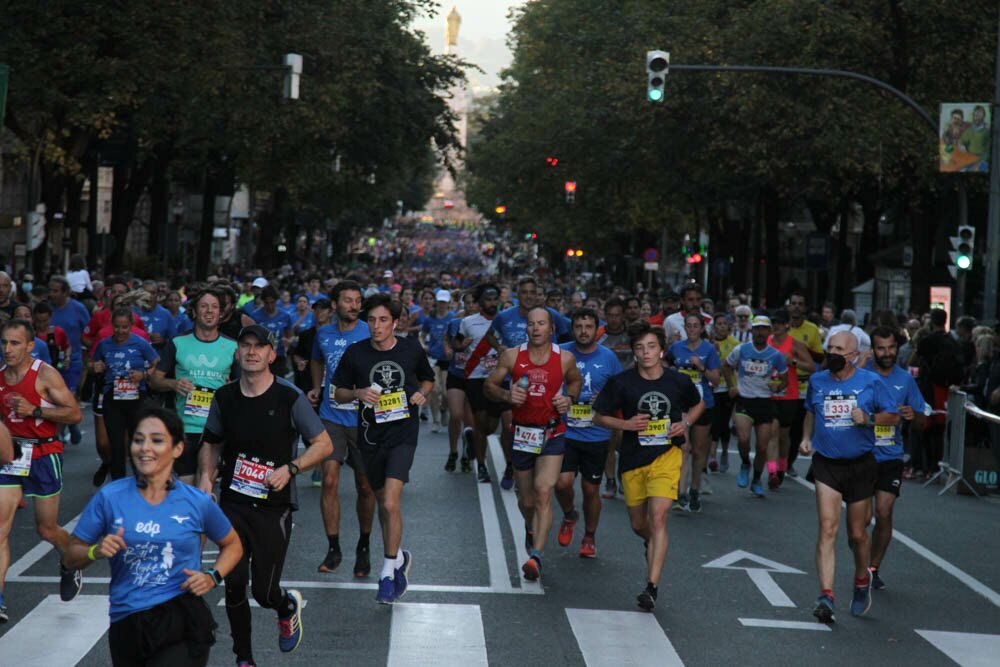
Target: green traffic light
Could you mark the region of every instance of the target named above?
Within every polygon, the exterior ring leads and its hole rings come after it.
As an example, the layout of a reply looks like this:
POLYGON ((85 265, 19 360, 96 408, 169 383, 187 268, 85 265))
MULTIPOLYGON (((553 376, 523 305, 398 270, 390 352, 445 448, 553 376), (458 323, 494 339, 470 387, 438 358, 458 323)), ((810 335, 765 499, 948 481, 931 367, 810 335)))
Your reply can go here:
POLYGON ((648 99, 651 101, 658 102, 662 100, 663 96, 663 91, 655 88, 651 88, 648 92, 648 99))
POLYGON ((956 260, 956 264, 959 269, 966 270, 971 267, 972 261, 971 257, 967 255, 959 255, 956 260))

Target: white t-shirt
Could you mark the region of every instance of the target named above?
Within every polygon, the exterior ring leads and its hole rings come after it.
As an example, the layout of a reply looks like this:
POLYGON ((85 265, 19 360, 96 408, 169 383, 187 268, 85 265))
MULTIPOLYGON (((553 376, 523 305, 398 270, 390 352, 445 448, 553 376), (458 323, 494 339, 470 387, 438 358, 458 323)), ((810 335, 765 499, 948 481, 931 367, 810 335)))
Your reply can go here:
POLYGON ((71 271, 66 276, 70 286, 71 293, 79 293, 93 289, 90 274, 86 269, 75 271, 71 271))

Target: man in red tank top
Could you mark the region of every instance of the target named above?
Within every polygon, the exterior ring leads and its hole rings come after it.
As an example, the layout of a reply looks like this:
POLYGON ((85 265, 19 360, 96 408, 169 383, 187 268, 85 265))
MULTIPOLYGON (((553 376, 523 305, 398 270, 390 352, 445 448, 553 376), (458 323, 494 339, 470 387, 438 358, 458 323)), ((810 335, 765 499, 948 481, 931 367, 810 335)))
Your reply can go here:
MULTIPOLYGON (((798 383, 794 381, 794 375, 785 390, 773 395, 777 416, 777 427, 772 425, 770 441, 767 448, 768 488, 773 489, 780 487, 788 468, 788 459, 790 448, 790 431, 796 418, 800 414, 805 396, 800 396, 798 383)), ((809 373, 814 370, 814 360, 805 344, 789 335, 789 314, 784 308, 774 312, 771 317, 773 334, 768 338, 768 344, 782 353, 789 368, 809 373)))
POLYGON ((490 399, 511 404, 513 439, 512 463, 519 492, 519 507, 526 523, 526 547, 530 556, 522 567, 526 580, 537 580, 540 575, 542 553, 552 524, 552 495, 561 469, 565 443, 565 424, 562 417, 577 400, 582 386, 582 378, 572 354, 552 342, 555 325, 550 312, 543 307, 534 307, 527 314, 527 342, 516 348, 507 348, 500 356, 497 367, 486 380, 483 390, 490 399), (508 373, 511 378, 510 390, 504 389, 502 384, 508 373))
MULTIPOLYGON (((78 424, 82 418, 81 411, 59 372, 51 366, 31 357, 35 336, 31 323, 24 320, 10 320, 3 325, 0 339, 6 364, 0 373, 0 414, 15 443, 14 461, 0 468, 0 609, 3 605, 2 593, 10 559, 8 540, 16 510, 22 496, 34 498, 36 526, 39 536, 63 553, 70 543, 69 534, 58 525, 59 495, 62 488, 62 457, 63 445, 58 436, 58 424, 78 424)), ((78 570, 69 571, 61 567, 60 597, 66 602, 76 596, 83 584, 78 570)))

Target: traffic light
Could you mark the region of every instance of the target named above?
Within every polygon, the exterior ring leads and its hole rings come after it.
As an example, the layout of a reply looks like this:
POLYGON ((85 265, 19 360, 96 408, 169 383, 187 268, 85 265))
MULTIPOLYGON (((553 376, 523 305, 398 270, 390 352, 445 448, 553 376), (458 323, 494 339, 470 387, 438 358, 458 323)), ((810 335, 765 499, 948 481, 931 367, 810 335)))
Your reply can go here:
POLYGON ((582 258, 586 252, 582 249, 568 248, 565 253, 567 258, 582 258))
POLYGON ((651 50, 646 53, 646 66, 648 83, 647 86, 647 100, 654 102, 661 102, 664 97, 665 80, 669 70, 669 53, 661 50, 651 50))
POLYGON ((495 213, 499 216, 503 216, 507 211, 507 207, 506 206, 502 204, 498 204, 494 209, 495 213))
POLYGON ((952 268, 959 270, 969 270, 973 262, 973 257, 975 237, 976 232, 974 227, 967 225, 962 225, 958 227, 957 236, 950 237, 951 245, 953 250, 949 254, 952 264, 952 268))
POLYGON ((566 181, 564 185, 565 194, 566 198, 566 203, 570 204, 574 203, 575 199, 575 194, 577 190, 577 183, 574 181, 566 181))
POLYGON ((557 166, 559 162, 559 158, 552 156, 548 156, 550 157, 546 157, 546 163, 551 167, 555 167, 557 166))
POLYGON ((566 250, 566 255, 569 259, 570 258, 575 256, 575 250, 571 248, 570 248, 566 250))

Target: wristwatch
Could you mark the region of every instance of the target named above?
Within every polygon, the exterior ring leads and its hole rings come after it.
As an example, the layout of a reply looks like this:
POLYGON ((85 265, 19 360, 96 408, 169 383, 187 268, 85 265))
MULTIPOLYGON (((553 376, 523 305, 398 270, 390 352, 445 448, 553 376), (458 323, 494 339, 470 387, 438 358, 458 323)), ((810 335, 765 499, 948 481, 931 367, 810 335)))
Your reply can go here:
POLYGON ((286 464, 291 475, 294 476, 298 475, 300 471, 299 467, 295 463, 290 461, 290 462, 286 464))
POLYGON ((41 406, 37 406, 32 412, 32 417, 36 418, 41 418, 42 416, 42 408, 41 406))
POLYGON ((221 586, 224 580, 222 575, 217 570, 213 568, 204 572, 210 576, 211 576, 216 586, 221 586))

